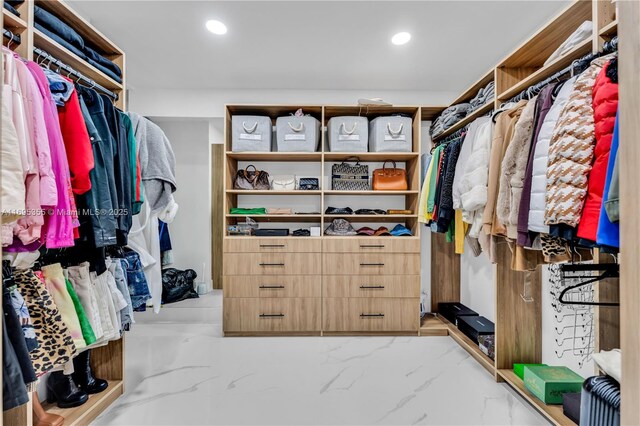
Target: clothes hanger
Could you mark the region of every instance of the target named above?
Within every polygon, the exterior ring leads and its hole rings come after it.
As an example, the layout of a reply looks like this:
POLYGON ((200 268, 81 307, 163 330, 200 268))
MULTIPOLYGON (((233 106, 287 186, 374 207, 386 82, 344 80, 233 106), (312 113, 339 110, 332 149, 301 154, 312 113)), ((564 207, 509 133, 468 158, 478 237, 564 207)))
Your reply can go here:
POLYGON ((566 305, 608 306, 619 306, 619 303, 609 302, 589 302, 581 301, 577 302, 563 299, 568 292, 605 279, 619 277, 619 264, 562 264, 560 268, 562 275, 562 279, 575 279, 584 278, 583 276, 577 275, 565 275, 564 272, 603 272, 599 276, 585 280, 574 285, 569 286, 563 289, 558 298, 559 302, 566 305))

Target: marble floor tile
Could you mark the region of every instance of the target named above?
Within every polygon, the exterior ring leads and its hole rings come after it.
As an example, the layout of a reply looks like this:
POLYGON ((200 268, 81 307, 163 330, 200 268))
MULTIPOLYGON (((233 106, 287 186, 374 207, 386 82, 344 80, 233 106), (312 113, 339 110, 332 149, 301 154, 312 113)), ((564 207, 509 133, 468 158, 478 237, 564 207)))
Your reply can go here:
POLYGON ((96 425, 488 425, 541 425, 547 422, 507 386, 496 383, 490 375, 449 337, 309 337, 221 338, 221 324, 188 324, 137 324, 126 338, 126 394, 94 421, 96 425))

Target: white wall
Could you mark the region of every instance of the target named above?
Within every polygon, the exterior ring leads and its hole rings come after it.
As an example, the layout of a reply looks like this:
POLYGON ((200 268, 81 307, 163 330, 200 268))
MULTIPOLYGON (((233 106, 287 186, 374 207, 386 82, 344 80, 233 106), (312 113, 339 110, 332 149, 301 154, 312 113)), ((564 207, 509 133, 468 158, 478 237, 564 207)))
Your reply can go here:
POLYGON ((472 251, 465 243, 465 252, 461 255, 460 266, 460 280, 461 302, 465 305, 492 321, 495 322, 496 301, 495 296, 495 266, 489 261, 488 256, 484 253, 475 258, 472 251))
POLYGON ((183 90, 165 89, 161 90, 145 89, 135 89, 129 91, 129 110, 134 111, 146 116, 163 117, 174 117, 205 118, 224 117, 224 105, 236 103, 253 104, 347 104, 352 105, 357 104, 358 98, 367 97, 379 97, 398 105, 447 105, 457 94, 450 92, 357 90, 247 90, 240 89, 230 90, 183 90))
POLYGON ((174 262, 171 266, 180 269, 193 268, 198 274, 197 281, 211 283, 211 221, 210 208, 211 190, 209 168, 210 161, 209 140, 209 123, 204 120, 172 120, 153 118, 156 123, 162 128, 171 142, 176 158, 176 168, 177 190, 174 195, 179 207, 176 217, 169 227, 172 244, 174 262), (202 272, 203 262, 206 266, 204 276, 202 272))

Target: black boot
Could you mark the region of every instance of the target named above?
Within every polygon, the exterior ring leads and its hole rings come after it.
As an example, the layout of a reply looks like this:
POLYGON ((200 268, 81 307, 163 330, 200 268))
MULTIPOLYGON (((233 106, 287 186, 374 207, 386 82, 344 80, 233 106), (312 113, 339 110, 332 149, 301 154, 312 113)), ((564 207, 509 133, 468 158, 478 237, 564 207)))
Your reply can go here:
POLYGON ((57 401, 58 408, 70 408, 79 406, 87 402, 88 396, 86 392, 78 389, 70 375, 65 375, 60 371, 50 373, 47 384, 48 393, 47 398, 47 402, 52 403, 57 401))
POLYGON ((73 379, 79 388, 90 394, 95 394, 104 391, 108 386, 108 381, 94 377, 92 373, 90 362, 90 350, 86 350, 78 355, 73 359, 74 367, 73 379))

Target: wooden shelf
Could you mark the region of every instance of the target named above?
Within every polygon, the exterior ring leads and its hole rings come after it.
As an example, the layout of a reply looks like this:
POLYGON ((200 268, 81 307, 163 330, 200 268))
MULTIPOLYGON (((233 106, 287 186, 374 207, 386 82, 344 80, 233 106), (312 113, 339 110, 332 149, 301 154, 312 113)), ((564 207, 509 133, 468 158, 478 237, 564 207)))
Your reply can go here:
POLYGON ((492 68, 469 87, 459 96, 450 104, 454 105, 465 102, 468 102, 476 96, 480 89, 484 87, 492 81, 494 80, 494 68, 492 68))
POLYGON ((529 87, 547 78, 569 66, 577 59, 591 52, 592 48, 592 40, 588 39, 581 43, 566 54, 546 66, 542 67, 507 90, 497 96, 499 101, 507 101, 529 87))
POLYGON ((353 223, 372 222, 402 222, 411 219, 417 219, 418 215, 361 215, 354 214, 350 215, 323 215, 329 221, 339 218, 349 219, 348 220, 353 223))
POLYGON ((524 383, 512 370, 506 369, 498 369, 497 374, 502 378, 516 391, 554 425, 559 426, 577 426, 574 422, 563 414, 563 410, 562 405, 549 405, 545 404, 526 389, 524 383))
POLYGON ((486 114, 493 109, 494 105, 494 101, 492 97, 491 101, 488 102, 446 130, 441 134, 433 138, 434 142, 443 139, 461 129, 469 124, 478 118, 486 114))
POLYGON ((357 153, 335 152, 324 153, 324 160, 338 162, 344 161, 351 157, 358 157, 360 162, 383 162, 387 160, 402 162, 412 160, 419 158, 420 154, 416 152, 369 152, 357 153))
POLYGON ((325 108, 325 120, 338 116, 351 116, 349 115, 366 116, 370 118, 378 116, 402 113, 413 116, 418 113, 419 107, 417 106, 382 106, 348 105, 327 105, 325 108))
POLYGON ((421 319, 421 326, 419 332, 420 336, 449 336, 449 328, 436 316, 428 313, 426 317, 421 319))
POLYGON ((98 30, 90 23, 78 14, 63 0, 36 0, 35 4, 50 12, 59 18, 81 35, 85 41, 97 48, 108 56, 121 55, 124 53, 120 49, 98 30))
POLYGON ((445 110, 448 106, 421 106, 421 121, 432 121, 445 110))
POLYGON ((8 10, 3 8, 3 22, 4 22, 3 26, 9 30, 14 29, 20 29, 22 30, 27 28, 27 23, 21 18, 8 11, 8 10))
POLYGON ((245 218, 249 217, 257 222, 313 222, 320 223, 323 215, 311 215, 313 214, 306 215, 302 214, 282 215, 275 215, 271 214, 263 215, 253 215, 249 214, 245 215, 241 214, 227 214, 226 217, 229 218, 245 219, 245 218))
POLYGON ((286 191, 264 190, 226 190, 226 194, 245 195, 298 195, 302 196, 317 195, 321 195, 323 191, 317 190, 302 190, 286 191))
POLYGON ((449 330, 449 335, 489 372, 493 375, 495 372, 495 365, 494 361, 482 352, 478 345, 464 334, 453 324, 441 316, 440 315, 436 318, 441 321, 449 330))
POLYGON ((70 51, 35 28, 33 31, 34 39, 34 46, 40 48, 81 73, 88 78, 93 80, 107 89, 117 91, 123 90, 123 85, 117 82, 70 51))
POLYGON ((78 407, 67 409, 60 409, 54 404, 43 403, 43 407, 47 412, 59 415, 64 417, 64 426, 86 425, 90 423, 121 395, 124 393, 123 382, 119 380, 109 381, 109 387, 103 392, 89 396, 89 400, 84 404, 78 407))
POLYGON ((320 162, 322 159, 322 152, 234 152, 228 151, 226 154, 228 158, 246 161, 268 161, 291 162, 320 162))
POLYGON ((617 25, 618 27, 618 21, 617 19, 600 29, 599 34, 600 36, 607 37, 616 35, 618 30, 617 25))
POLYGON ((366 191, 352 191, 328 190, 323 192, 326 195, 344 195, 359 196, 363 196, 380 195, 378 196, 387 195, 385 196, 394 195, 415 195, 420 194, 418 190, 391 191, 372 190, 366 191))

